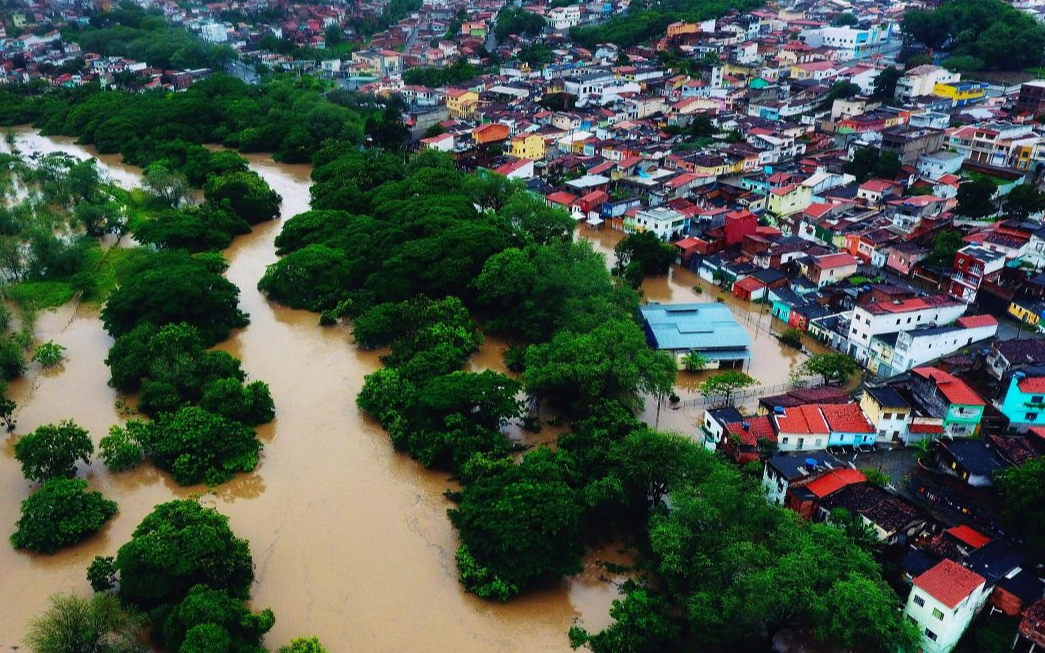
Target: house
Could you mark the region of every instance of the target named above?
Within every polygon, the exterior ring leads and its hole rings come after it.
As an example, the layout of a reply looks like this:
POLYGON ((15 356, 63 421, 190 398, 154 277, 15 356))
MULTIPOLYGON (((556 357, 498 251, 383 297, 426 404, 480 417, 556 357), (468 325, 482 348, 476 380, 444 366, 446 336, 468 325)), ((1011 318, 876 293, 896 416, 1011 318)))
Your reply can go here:
POLYGON ((906 617, 917 625, 922 634, 922 646, 924 653, 950 653, 987 600, 988 592, 985 578, 949 559, 945 559, 914 579, 904 612, 906 617))
POLYGON ((998 279, 1005 264, 1006 258, 1003 254, 974 245, 969 245, 957 251, 953 264, 953 270, 948 292, 953 297, 967 303, 975 301, 979 289, 985 280, 993 281, 998 279))
POLYGON ((936 152, 942 148, 946 132, 938 129, 920 128, 906 126, 890 128, 882 132, 882 140, 880 148, 882 152, 891 152, 897 155, 902 165, 916 165, 922 157, 936 152))
POLYGON ((743 465, 758 460, 762 457, 763 447, 772 449, 777 440, 776 434, 768 417, 764 416, 745 418, 741 421, 726 424, 724 436, 719 445, 723 452, 738 464, 743 465))
POLYGON ((876 438, 876 431, 858 404, 828 404, 820 406, 820 410, 829 428, 828 446, 848 446, 853 447, 865 445, 874 446, 876 438))
POLYGON ((705 446, 710 449, 715 449, 721 441, 727 424, 742 422, 745 418, 734 406, 725 406, 705 410, 703 422, 701 428, 704 438, 705 446))
POLYGON ((824 521, 830 521, 832 513, 839 509, 844 509, 852 515, 857 515, 873 530, 878 541, 888 545, 905 543, 909 538, 918 534, 924 527, 926 520, 924 513, 912 503, 880 487, 865 482, 863 483, 851 483, 824 497, 819 502, 816 517, 824 521))
POLYGON ((469 89, 460 89, 448 88, 446 91, 446 106, 450 118, 457 119, 465 119, 471 116, 474 108, 479 100, 479 94, 469 89))
POLYGON ((961 107, 985 98, 989 86, 987 82, 965 81, 955 81, 953 82, 939 82, 934 85, 933 94, 951 100, 953 107, 961 107))
POLYGON ((911 381, 920 397, 934 404, 936 408, 944 408, 943 425, 945 433, 953 437, 971 436, 976 434, 985 408, 985 401, 964 382, 945 371, 931 367, 919 367, 912 371, 911 381))
POLYGON ((507 140, 510 132, 510 126, 499 123, 486 123, 473 129, 471 134, 474 141, 477 145, 484 145, 507 140))
POLYGON ((1018 431, 1024 431, 1031 427, 1038 426, 1045 426, 1045 376, 1029 376, 1018 370, 1012 375, 1008 388, 1001 406, 1001 411, 1009 420, 1011 426, 1018 431))
POLYGON ((836 468, 844 468, 844 464, 823 450, 795 455, 779 455, 771 457, 766 460, 763 476, 763 485, 769 502, 779 505, 789 504, 794 505, 792 491, 804 486, 836 468))
POLYGON ((455 141, 454 135, 450 133, 444 133, 431 137, 422 139, 421 144, 424 149, 430 149, 442 152, 449 152, 453 150, 455 141))
POLYGON ((544 137, 539 133, 532 133, 520 134, 512 138, 510 142, 510 154, 514 157, 522 159, 529 159, 535 161, 539 161, 545 159, 546 149, 546 142, 544 137))
POLYGON ((863 304, 855 307, 848 326, 846 352, 862 363, 866 363, 871 339, 873 336, 915 328, 920 325, 937 325, 950 323, 963 315, 967 307, 964 303, 944 295, 927 295, 921 297, 863 304))
POLYGON ((942 67, 930 65, 921 65, 907 71, 897 82, 895 93, 896 99, 902 101, 910 101, 917 97, 932 95, 938 83, 945 83, 960 81, 960 73, 953 73, 942 67))
POLYGON ((525 180, 534 177, 534 161, 527 159, 515 159, 504 164, 494 169, 496 173, 504 176, 510 179, 520 179, 525 180))
POLYGON ((876 430, 878 443, 907 443, 908 429, 911 417, 911 406, 896 390, 888 386, 866 386, 860 401, 860 407, 876 430))
POLYGON ((777 407, 771 415, 777 435, 777 443, 779 451, 796 451, 817 450, 827 448, 831 432, 819 406, 814 404, 809 404, 789 408, 777 407))
POLYGON ((990 315, 960 317, 954 325, 944 326, 921 326, 908 330, 873 336, 868 351, 867 370, 880 377, 885 378, 902 373, 936 359, 950 355, 972 344, 994 337, 998 328, 998 321, 990 315))
POLYGON ((733 294, 744 301, 758 301, 766 298, 769 290, 787 287, 788 283, 787 276, 781 272, 771 269, 761 269, 734 282, 732 289, 733 294))
POLYGON ((694 351, 711 362, 711 367, 725 368, 742 367, 750 357, 750 338, 745 330, 737 323, 728 307, 720 303, 699 303, 667 305, 656 303, 650 303, 639 307, 650 346, 658 350, 672 354, 680 367, 684 366, 685 356, 694 351))
POLYGON ((767 200, 767 210, 776 217, 786 217, 804 210, 812 203, 812 192, 809 187, 799 184, 791 184, 771 190, 767 200))
POLYGON ((961 439, 959 440, 939 440, 934 453, 938 468, 973 487, 988 487, 993 485, 993 475, 1007 466, 987 441, 976 439, 961 439))
POLYGON ((1045 340, 1027 338, 993 342, 985 359, 985 369, 994 378, 1000 381, 1011 373, 1029 366, 1045 364, 1045 340))
POLYGON ((633 220, 625 222, 625 231, 640 233, 646 231, 651 231, 664 241, 675 241, 688 229, 689 218, 684 214, 667 207, 662 206, 653 208, 641 210, 636 213, 633 220))
POLYGON ((859 261, 849 253, 836 253, 813 257, 812 262, 808 267, 806 276, 819 287, 842 281, 857 272, 859 261))

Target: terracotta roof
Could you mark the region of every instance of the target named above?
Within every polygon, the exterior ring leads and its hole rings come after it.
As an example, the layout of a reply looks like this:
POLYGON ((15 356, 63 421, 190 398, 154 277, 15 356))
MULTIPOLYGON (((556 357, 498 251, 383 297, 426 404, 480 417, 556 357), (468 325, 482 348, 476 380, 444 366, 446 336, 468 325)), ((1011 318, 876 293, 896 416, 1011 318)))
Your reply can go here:
POLYGON ((558 204, 569 205, 577 199, 575 195, 562 191, 552 193, 546 196, 547 201, 558 204))
POLYGON ((1017 383, 1019 390, 1024 393, 1031 394, 1045 394, 1045 377, 1028 377, 1019 380, 1017 383))
POLYGON ((810 483, 805 487, 811 492, 819 498, 823 498, 851 484, 864 482, 866 478, 859 470, 846 468, 830 472, 810 483))
POLYGON ((742 422, 734 422, 726 425, 725 429, 729 434, 734 435, 740 438, 742 446, 755 446, 760 438, 765 438, 773 442, 777 442, 777 438, 769 418, 765 416, 760 416, 747 419, 742 422), (748 425, 748 429, 744 429, 745 422, 748 425))
POLYGON ((785 415, 773 414, 780 432, 800 434, 820 434, 827 435, 829 431, 827 424, 824 420, 820 411, 820 407, 816 405, 803 405, 785 409, 785 415))
POLYGON ((734 283, 734 286, 750 292, 752 292, 763 288, 767 285, 752 275, 734 283))
POLYGON ((910 433, 925 434, 939 434, 943 433, 943 428, 942 424, 920 424, 916 423, 910 425, 909 430, 910 433))
POLYGON ((990 542, 992 539, 984 535, 969 526, 963 525, 947 529, 946 533, 975 549, 979 548, 990 542))
POLYGON ((824 405, 820 408, 832 432, 861 433, 876 433, 874 428, 858 405, 852 404, 844 404, 842 405, 824 405))
POLYGON ((957 320, 958 325, 967 328, 972 328, 990 326, 998 324, 998 322, 993 316, 984 314, 982 315, 963 316, 957 320))
POLYGON ((978 574, 948 559, 945 559, 913 580, 914 584, 935 599, 952 609, 969 596, 981 585, 985 583, 985 579, 978 574))
POLYGON ((941 393, 953 404, 984 406, 985 402, 975 391, 962 381, 945 371, 930 367, 922 367, 913 369, 914 373, 925 378, 934 379, 941 393))
POLYGON ((836 253, 817 257, 814 259, 815 265, 821 269, 844 267, 852 265, 857 265, 858 261, 851 255, 847 253, 836 253))

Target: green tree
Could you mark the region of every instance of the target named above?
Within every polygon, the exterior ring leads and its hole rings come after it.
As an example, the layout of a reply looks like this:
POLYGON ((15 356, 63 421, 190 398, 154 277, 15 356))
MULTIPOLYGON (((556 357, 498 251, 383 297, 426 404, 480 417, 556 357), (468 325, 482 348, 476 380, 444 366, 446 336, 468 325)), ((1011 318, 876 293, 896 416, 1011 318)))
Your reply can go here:
POLYGON ((640 402, 639 395, 646 394, 661 396, 668 394, 673 386, 677 371, 675 362, 666 354, 650 350, 640 328, 632 321, 613 319, 604 322, 586 333, 558 332, 550 342, 529 347, 526 353, 525 387, 531 395, 550 400, 558 406, 581 412, 586 408, 603 399, 619 400, 637 406, 640 402))
POLYGON ((682 360, 683 366, 686 370, 691 372, 705 370, 710 363, 710 359, 695 351, 692 351, 685 355, 682 360))
POLYGON ((212 177, 207 182, 204 189, 206 199, 219 205, 226 206, 234 213, 250 224, 255 224, 275 218, 279 215, 281 196, 270 188, 266 182, 254 171, 228 173, 212 177))
POLYGON ((854 14, 847 12, 836 14, 832 21, 832 26, 855 26, 859 24, 859 19, 854 14))
POLYGON ((197 407, 184 407, 172 415, 164 415, 145 432, 144 452, 155 465, 171 473, 174 480, 182 485, 191 485, 203 482, 216 485, 231 479, 235 473, 251 471, 257 466, 262 446, 253 428, 197 407))
POLYGON ((827 101, 832 102, 837 99, 847 99, 860 94, 861 90, 859 86, 851 82, 845 81, 838 81, 833 84, 827 95, 827 101))
POLYGON ((290 644, 279 649, 278 653, 329 653, 321 644, 318 638, 312 637, 310 638, 298 638, 291 640, 290 644))
POLYGON ((137 467, 142 461, 145 455, 142 442, 148 439, 148 432, 151 427, 143 421, 130 421, 124 427, 112 426, 107 436, 102 438, 99 444, 99 456, 110 470, 114 472, 121 472, 137 467))
POLYGON ((318 311, 332 308, 345 298, 349 286, 351 271, 350 263, 342 252, 324 245, 312 244, 292 252, 269 267, 258 284, 258 288, 274 300, 294 308, 318 311))
POLYGON ((1033 214, 1037 214, 1045 210, 1045 194, 1030 184, 1020 184, 1013 188, 1005 197, 1003 204, 1003 209, 1007 217, 1020 220, 1025 220, 1033 214))
POLYGON ((712 376, 700 385, 699 392, 710 400, 717 400, 724 404, 732 404, 733 397, 739 390, 756 385, 758 381, 740 370, 730 370, 712 376))
POLYGON ((21 508, 21 517, 16 525, 17 531, 9 538, 15 547, 51 554, 62 548, 76 544, 100 529, 117 511, 117 504, 104 498, 100 492, 87 492, 87 482, 81 479, 51 478, 23 502, 21 508))
POLYGON ((659 653, 673 650, 681 634, 681 629, 672 615, 670 603, 658 596, 651 590, 632 583, 623 587, 624 599, 614 600, 610 612, 613 622, 609 627, 594 635, 579 626, 570 629, 570 641, 573 648, 586 646, 594 653, 617 653, 625 651, 633 653, 659 653))
POLYGON ((32 360, 40 363, 43 368, 48 368, 55 367, 63 361, 66 348, 52 341, 38 345, 33 355, 32 360))
POLYGON ((949 268, 953 263, 956 254, 959 249, 964 246, 964 241, 960 232, 952 230, 945 230, 937 233, 934 237, 931 249, 927 258, 928 263, 935 265, 949 268))
POLYGON ((956 213, 962 216, 975 219, 988 217, 996 212, 997 208, 993 200, 997 190, 993 181, 985 177, 978 177, 972 180, 964 182, 959 186, 957 196, 958 203, 955 209, 956 213))
POLYGON ((143 267, 127 279, 111 294, 101 314, 106 330, 114 337, 119 338, 144 322, 159 326, 184 322, 198 328, 204 343, 211 344, 227 339, 231 329, 245 327, 249 319, 238 307, 239 289, 210 268, 206 260, 173 253, 160 253, 148 258, 143 267))
POLYGON ((234 536, 228 525, 227 517, 192 500, 175 500, 157 506, 136 528, 130 541, 121 546, 117 554, 115 566, 119 573, 119 596, 123 601, 144 610, 180 602, 193 586, 204 585, 213 589, 226 590, 236 598, 246 598, 254 577, 252 561, 247 542, 234 536))
POLYGON ((140 644, 143 619, 124 610, 117 599, 108 595, 99 593, 86 598, 73 594, 51 596, 51 606, 45 613, 31 622, 27 632, 25 642, 34 653, 142 653, 146 649, 140 644))
POLYGON ((53 478, 70 477, 75 475, 77 462, 89 463, 94 447, 88 432, 69 420, 54 424, 43 425, 18 440, 14 447, 15 458, 21 463, 22 473, 27 479, 43 482, 53 478))
POLYGON ((449 513, 460 534, 457 562, 461 581, 467 589, 485 598, 506 600, 540 578, 555 578, 578 571, 581 566, 580 520, 582 509, 579 494, 566 483, 567 475, 556 454, 543 448, 527 454, 519 464, 503 459, 494 461, 480 458, 474 459, 465 472, 469 480, 462 493, 459 507, 449 513))
POLYGON ((617 274, 624 276, 631 282, 633 287, 637 287, 643 278, 650 275, 662 275, 668 272, 677 255, 677 249, 669 243, 662 242, 653 232, 646 231, 629 235, 615 245, 614 252, 616 259, 615 270, 617 274))
POLYGON ((212 589, 202 584, 191 588, 186 597, 177 605, 163 621, 161 628, 166 650, 175 651, 185 650, 183 645, 193 637, 192 633, 197 632, 203 627, 217 628, 222 631, 221 639, 229 642, 228 650, 240 653, 265 653, 266 649, 261 646, 262 639, 274 624, 275 618, 271 610, 267 609, 253 614, 239 597, 232 596, 224 589, 212 589))
POLYGON ((995 475, 995 484, 1003 500, 1002 516, 1005 521, 1025 538, 1029 549, 1039 557, 1045 554, 1045 458, 1033 458, 1020 467, 1007 468, 995 475))
POLYGON ((808 376, 821 376, 827 384, 842 384, 861 370, 860 365, 856 360, 845 354, 837 353, 826 353, 822 354, 816 354, 804 361, 799 370, 802 374, 808 376))

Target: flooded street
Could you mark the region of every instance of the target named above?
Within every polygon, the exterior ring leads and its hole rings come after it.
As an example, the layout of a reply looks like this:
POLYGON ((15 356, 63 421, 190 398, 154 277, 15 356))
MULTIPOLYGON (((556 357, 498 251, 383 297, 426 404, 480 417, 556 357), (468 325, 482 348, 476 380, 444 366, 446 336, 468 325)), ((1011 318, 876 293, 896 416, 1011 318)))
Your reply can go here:
MULTIPOLYGON (((226 254, 231 264, 226 276, 241 288, 241 307, 250 314, 251 324, 220 347, 240 357, 251 378, 269 382, 277 407, 277 419, 259 430, 266 448, 259 468, 211 491, 204 487, 180 488, 150 465, 112 476, 97 462, 85 471, 91 486, 119 503, 121 513, 95 538, 50 557, 18 552, 0 541, 0 652, 15 651, 29 619, 45 610, 48 595, 69 590, 88 593, 84 570, 95 555, 112 555, 156 503, 197 494, 231 518, 233 531, 249 540, 256 565, 253 605, 273 608, 278 619, 265 644, 274 649, 296 636, 316 635, 334 652, 426 651, 459 653, 569 651, 566 633, 576 617, 595 630, 606 624, 616 586, 603 580, 598 560, 621 561, 613 546, 591 554, 585 573, 555 586, 529 593, 505 605, 487 603, 461 591, 454 566, 455 537, 444 511, 451 505, 442 495, 452 484, 446 475, 430 472, 393 450, 386 434, 355 408, 354 399, 366 374, 379 366, 378 354, 351 347, 348 329, 317 327, 318 315, 270 305, 255 288, 266 266, 276 260, 273 241, 280 228, 278 221, 258 226, 252 234, 238 238, 226 254)), ((17 433, 23 434, 42 424, 71 418, 90 431, 96 442, 123 419, 104 362, 110 343, 95 310, 66 308, 41 314, 36 331, 39 341, 54 340, 68 348, 65 365, 42 374, 36 364, 9 391, 19 406, 17 433)), ((261 155, 249 156, 252 165, 283 198, 284 219, 308 208, 308 166, 277 164, 261 155)), ((12 454, 14 438, 7 436, 0 447, 0 528, 5 541, 18 517, 19 504, 30 491, 12 454)), ((22 152, 66 150, 81 157, 91 153, 65 139, 47 139, 23 130, 17 141, 22 152)), ((490 338, 474 365, 500 369, 499 341, 490 338)), ((135 184, 138 172, 103 156, 113 180, 135 184)))

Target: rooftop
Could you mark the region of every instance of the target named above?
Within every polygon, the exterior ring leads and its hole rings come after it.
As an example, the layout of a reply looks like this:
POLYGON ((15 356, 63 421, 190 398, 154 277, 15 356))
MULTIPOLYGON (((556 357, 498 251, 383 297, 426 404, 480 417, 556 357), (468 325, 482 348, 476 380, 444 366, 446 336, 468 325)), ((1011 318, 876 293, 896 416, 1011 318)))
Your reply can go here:
POLYGON ((984 578, 978 574, 948 559, 945 559, 924 573, 914 579, 914 585, 923 590, 936 600, 953 609, 985 582, 984 578))
POLYGON ((668 305, 656 303, 651 303, 641 307, 641 312, 652 347, 663 350, 699 351, 714 359, 716 350, 743 350, 745 359, 751 342, 747 333, 734 319, 730 310, 726 305, 717 303, 696 303, 668 305))
POLYGON ((922 367, 913 369, 914 373, 921 377, 934 380, 938 389, 951 404, 956 404, 978 406, 986 406, 985 402, 974 390, 961 380, 947 372, 931 367, 922 367))

